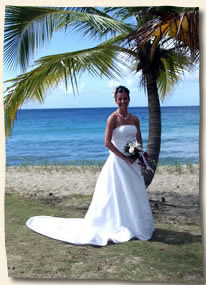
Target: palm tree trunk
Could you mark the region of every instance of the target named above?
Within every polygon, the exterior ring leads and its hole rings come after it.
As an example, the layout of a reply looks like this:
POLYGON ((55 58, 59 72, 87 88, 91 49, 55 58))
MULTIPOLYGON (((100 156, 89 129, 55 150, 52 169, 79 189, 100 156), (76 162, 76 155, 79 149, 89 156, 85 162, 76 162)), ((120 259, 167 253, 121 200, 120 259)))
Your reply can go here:
POLYGON ((157 85, 155 77, 153 74, 147 72, 147 74, 145 74, 146 80, 147 91, 148 99, 149 121, 149 131, 147 148, 146 150, 148 154, 154 162, 154 164, 152 167, 154 170, 154 174, 150 171, 144 174, 144 178, 146 187, 148 187, 152 181, 157 165, 159 158, 160 149, 161 143, 161 112, 159 99, 157 85))

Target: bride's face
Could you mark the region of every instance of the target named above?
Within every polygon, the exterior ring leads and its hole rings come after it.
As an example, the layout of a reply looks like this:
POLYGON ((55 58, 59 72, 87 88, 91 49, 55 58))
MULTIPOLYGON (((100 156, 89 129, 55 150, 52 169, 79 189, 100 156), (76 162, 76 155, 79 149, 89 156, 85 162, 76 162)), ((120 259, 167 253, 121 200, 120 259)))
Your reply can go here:
POLYGON ((117 92, 115 101, 119 108, 127 108, 129 104, 130 99, 129 98, 128 94, 126 93, 118 93, 117 92))

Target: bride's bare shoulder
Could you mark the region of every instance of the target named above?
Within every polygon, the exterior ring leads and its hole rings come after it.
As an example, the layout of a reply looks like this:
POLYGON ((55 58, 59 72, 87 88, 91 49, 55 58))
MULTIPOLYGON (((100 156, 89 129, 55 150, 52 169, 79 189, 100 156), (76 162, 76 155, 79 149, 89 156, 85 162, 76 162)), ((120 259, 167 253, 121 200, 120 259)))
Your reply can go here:
POLYGON ((116 112, 112 112, 114 113, 110 114, 107 120, 107 124, 112 125, 114 128, 116 126, 117 120, 117 116, 116 112))
POLYGON ((138 117, 131 114, 131 118, 132 122, 136 125, 137 124, 139 124, 139 118, 138 117))
POLYGON ((116 112, 112 112, 114 113, 110 114, 107 120, 110 121, 116 121, 117 119, 117 113, 116 112))

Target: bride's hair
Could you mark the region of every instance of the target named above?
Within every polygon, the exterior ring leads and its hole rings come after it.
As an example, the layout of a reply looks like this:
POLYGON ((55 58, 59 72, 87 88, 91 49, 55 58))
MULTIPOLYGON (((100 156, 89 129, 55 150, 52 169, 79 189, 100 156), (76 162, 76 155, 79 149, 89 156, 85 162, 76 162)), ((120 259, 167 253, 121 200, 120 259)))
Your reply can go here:
POLYGON ((114 92, 114 97, 116 101, 117 93, 126 93, 129 99, 130 99, 129 93, 130 93, 129 89, 127 87, 123 86, 119 85, 121 86, 116 87, 115 91, 114 92))

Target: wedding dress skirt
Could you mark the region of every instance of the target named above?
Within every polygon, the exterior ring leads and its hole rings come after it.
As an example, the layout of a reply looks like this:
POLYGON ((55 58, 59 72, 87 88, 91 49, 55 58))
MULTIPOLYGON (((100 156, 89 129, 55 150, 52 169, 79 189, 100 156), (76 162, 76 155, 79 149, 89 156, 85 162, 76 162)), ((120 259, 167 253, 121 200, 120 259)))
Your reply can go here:
MULTIPOLYGON (((117 243, 125 242, 133 238, 141 240, 150 240, 154 231, 154 226, 152 214, 147 195, 143 178, 140 167, 137 161, 132 164, 126 162, 111 152, 101 171, 97 181, 92 201, 84 218, 64 218, 45 216, 40 216, 32 217, 27 221, 26 225, 34 231, 51 238, 74 244, 83 245, 90 244, 94 245, 105 246, 110 241, 117 243)), ((135 140, 137 130, 134 125, 123 125, 114 129, 112 139, 113 143, 122 153, 125 145, 128 141, 135 140)))

